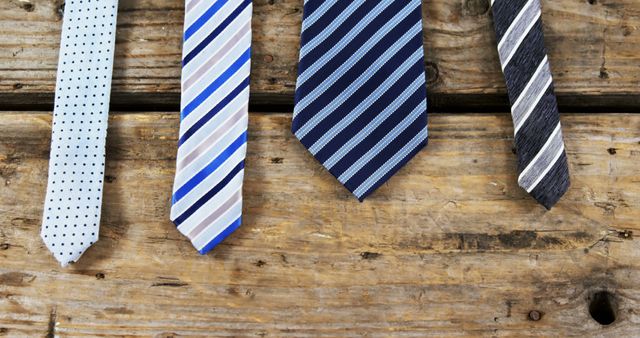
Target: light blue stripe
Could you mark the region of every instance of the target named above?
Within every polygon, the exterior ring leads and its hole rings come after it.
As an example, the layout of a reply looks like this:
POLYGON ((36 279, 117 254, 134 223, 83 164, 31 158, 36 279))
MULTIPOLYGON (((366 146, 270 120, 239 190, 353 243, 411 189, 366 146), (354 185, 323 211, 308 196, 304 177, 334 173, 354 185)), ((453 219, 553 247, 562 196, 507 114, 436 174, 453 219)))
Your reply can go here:
MULTIPOLYGON (((420 46, 403 64, 392 73, 390 77, 385 80, 380 86, 351 112, 335 125, 345 127, 358 117, 365 109, 371 105, 391 87, 395 83, 413 66, 424 58, 423 46, 420 46)), ((304 125, 295 132, 296 137, 301 140, 315 127, 348 99, 359 86, 354 84, 344 91, 330 103, 315 115, 304 125)), ((321 140, 327 137, 328 139, 321 142, 327 142, 332 136, 325 136, 321 140)))
POLYGON ((355 190, 354 189, 354 194, 359 198, 371 188, 376 183, 412 151, 428 137, 427 126, 410 141, 397 153, 391 158, 372 175, 355 190))
POLYGON ((244 64, 250 60, 251 52, 251 47, 249 47, 239 58, 196 97, 188 104, 185 107, 182 111, 181 116, 181 121, 185 118, 213 93, 238 71, 244 64))
POLYGON ((199 253, 203 255, 207 253, 220 243, 225 239, 238 228, 240 227, 241 223, 241 217, 239 217, 223 231, 215 237, 207 244, 203 248, 199 250, 199 253))
MULTIPOLYGON (((325 2, 309 15, 303 20, 301 30, 303 32, 309 27, 311 26, 325 14, 331 7, 337 3, 337 0, 326 0, 325 2)), ((305 0, 304 4, 308 3, 305 0)))
POLYGON ((204 24, 228 2, 228 0, 218 0, 201 16, 189 27, 185 30, 184 35, 184 41, 186 41, 201 28, 204 24))
MULTIPOLYGON (((303 111, 307 106, 313 102, 336 82, 343 77, 345 73, 361 60, 363 56, 367 53, 390 31, 400 22, 406 17, 399 14, 388 22, 375 34, 355 53, 343 64, 321 83, 318 87, 314 88, 311 92, 297 102, 294 108, 294 113, 303 111)), ((421 32, 422 28, 421 23, 419 22, 412 27, 378 58, 370 65, 368 69, 359 76, 349 87, 350 90, 357 90, 364 84, 400 50, 413 38, 421 32)))
POLYGON ((321 57, 302 73, 298 75, 297 87, 299 87, 303 84, 322 67, 325 65, 343 49, 365 28, 386 8, 394 1, 380 1, 376 7, 370 12, 354 27, 331 49, 321 57))
MULTIPOLYGON (((401 107, 417 90, 426 85, 424 74, 420 74, 413 82, 412 84, 407 87, 403 93, 399 96, 387 107, 369 123, 366 127, 361 130, 347 142, 336 152, 322 164, 328 169, 330 169, 357 145, 359 144, 384 122, 387 118, 401 107)), ((423 102, 426 106, 426 101, 423 102)))
POLYGON ((192 190, 206 178, 214 172, 230 157, 243 145, 247 143, 247 131, 245 131, 237 138, 227 148, 183 185, 178 189, 177 189, 172 198, 172 204, 175 204, 192 190))
POLYGON ((363 155, 338 177, 339 181, 344 184, 355 174, 359 171, 376 156, 382 151, 413 123, 416 119, 426 112, 426 100, 423 100, 418 106, 398 124, 373 147, 363 155))
MULTIPOLYGON (((355 10, 366 2, 363 0, 357 0, 359 1, 354 1, 337 16, 327 27, 323 28, 321 33, 320 33, 311 40, 301 46, 300 53, 300 59, 301 59, 323 42, 341 26, 351 15, 355 10)), ((312 14, 309 18, 305 18, 303 22, 303 31, 308 26, 310 26, 323 15, 324 15, 329 8, 324 8, 328 3, 336 1, 327 1, 312 14), (316 18, 315 16, 317 12, 323 10, 316 18)))

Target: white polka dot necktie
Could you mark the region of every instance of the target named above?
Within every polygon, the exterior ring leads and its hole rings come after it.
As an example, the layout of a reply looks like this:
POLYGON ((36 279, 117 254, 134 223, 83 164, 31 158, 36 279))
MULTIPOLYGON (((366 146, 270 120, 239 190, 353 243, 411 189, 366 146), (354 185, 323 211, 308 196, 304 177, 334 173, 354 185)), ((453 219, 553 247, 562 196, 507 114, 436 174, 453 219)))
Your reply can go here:
POLYGON ((221 0, 217 1, 187 0, 185 13, 182 82, 180 135, 171 211, 171 219, 182 234, 188 237, 195 248, 202 254, 208 252, 240 226, 242 209, 242 190, 247 134, 251 43, 251 22, 252 4, 250 0, 221 0))
POLYGON ((65 6, 56 87, 48 181, 41 235, 47 247, 63 266, 78 260, 85 250, 98 240, 104 171, 105 145, 111 83, 117 11, 117 0, 76 0, 66 2, 65 6))

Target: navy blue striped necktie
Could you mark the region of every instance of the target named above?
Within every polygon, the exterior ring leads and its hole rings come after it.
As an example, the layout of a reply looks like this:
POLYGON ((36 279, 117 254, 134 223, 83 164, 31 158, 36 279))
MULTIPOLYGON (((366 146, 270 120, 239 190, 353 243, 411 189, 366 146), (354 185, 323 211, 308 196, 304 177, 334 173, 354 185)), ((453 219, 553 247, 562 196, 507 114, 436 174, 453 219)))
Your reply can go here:
POLYGON ((544 45, 540 0, 493 0, 492 4, 499 56, 506 80, 513 118, 515 143, 518 156, 519 185, 549 210, 564 195, 570 184, 568 167, 558 109, 549 64, 544 45))
POLYGON ((318 161, 361 201, 385 182, 427 144, 427 112, 421 8, 421 0, 344 1, 334 0, 305 0, 302 27, 299 72, 297 81, 292 131, 318 161))

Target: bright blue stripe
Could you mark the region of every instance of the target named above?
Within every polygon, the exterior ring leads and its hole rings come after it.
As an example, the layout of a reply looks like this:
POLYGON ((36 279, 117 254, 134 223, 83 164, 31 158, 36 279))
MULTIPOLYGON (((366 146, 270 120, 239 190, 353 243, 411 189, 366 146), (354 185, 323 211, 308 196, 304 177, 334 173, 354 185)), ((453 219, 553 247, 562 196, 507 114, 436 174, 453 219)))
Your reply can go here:
POLYGON ((179 145, 181 145, 189 139, 196 132, 205 124, 218 113, 228 104, 240 94, 243 90, 249 86, 249 79, 248 77, 241 83, 224 98, 219 104, 214 107, 195 123, 180 137, 179 141, 179 145))
POLYGON ((206 178, 214 172, 247 141, 247 132, 245 131, 221 153, 211 162, 195 175, 175 192, 172 198, 172 203, 175 204, 206 178))
POLYGON ((203 50, 212 41, 228 26, 230 25, 251 2, 251 0, 244 0, 221 24, 195 47, 192 51, 187 54, 183 60, 183 66, 185 66, 203 50))
POLYGON ((249 47, 236 61, 217 78, 195 98, 188 104, 184 108, 181 114, 181 119, 183 119, 189 115, 196 108, 214 92, 218 89, 241 68, 244 64, 250 60, 251 48, 249 47))
POLYGON ((209 191, 199 199, 195 203, 173 221, 177 227, 181 224, 201 207, 214 196, 222 190, 244 167, 244 159, 238 163, 238 164, 227 176, 209 191))
POLYGON ((218 0, 184 32, 184 41, 186 41, 199 29, 216 13, 229 1, 227 0, 218 0))
POLYGON ((241 217, 240 217, 231 224, 222 232, 213 239, 204 247, 198 252, 203 255, 210 251, 227 237, 241 225, 241 217))

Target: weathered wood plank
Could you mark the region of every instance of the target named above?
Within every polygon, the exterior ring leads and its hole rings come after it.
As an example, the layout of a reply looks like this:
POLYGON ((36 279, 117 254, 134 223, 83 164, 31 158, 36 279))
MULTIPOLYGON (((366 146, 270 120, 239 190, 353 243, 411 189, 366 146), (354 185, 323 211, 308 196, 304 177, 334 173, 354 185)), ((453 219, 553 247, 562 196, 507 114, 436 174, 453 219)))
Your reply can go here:
MULTIPOLYGON (((580 106, 602 105, 636 107, 640 97, 640 64, 636 61, 640 52, 640 2, 633 0, 603 0, 595 1, 573 0, 557 1, 545 0, 543 16, 550 58, 562 104, 580 106)), ((442 107, 464 104, 483 105, 504 103, 505 88, 497 57, 488 0, 424 0, 426 66, 433 103, 442 107)), ((180 51, 184 0, 121 0, 114 77, 114 104, 176 105, 179 99, 180 51)), ((53 95, 61 19, 60 0, 9 0, 0 3, 0 89, 4 103, 14 105, 51 104, 53 95)), ((273 104, 275 99, 290 104, 295 84, 302 0, 255 0, 252 88, 254 102, 273 104)))
POLYGON ((311 158, 288 131, 290 114, 251 114, 243 226, 211 254, 199 257, 168 220, 178 118, 176 113, 113 114, 111 118, 101 238, 76 265, 64 270, 58 267, 38 237, 45 185, 50 131, 50 114, 25 112, 0 114, 0 296, 0 334, 30 336, 48 334, 75 336, 158 336, 215 334, 222 336, 518 336, 636 336, 640 331, 640 258, 639 241, 621 231, 640 231, 639 115, 619 114, 579 114, 562 116, 573 179, 571 190, 557 207, 547 213, 517 188, 510 122, 505 114, 432 115, 429 147, 364 203, 359 203, 311 158), (617 297, 617 323, 604 328, 588 317, 588 298, 595 290, 608 290, 617 297), (543 313, 539 322, 528 319, 532 309, 543 313))

